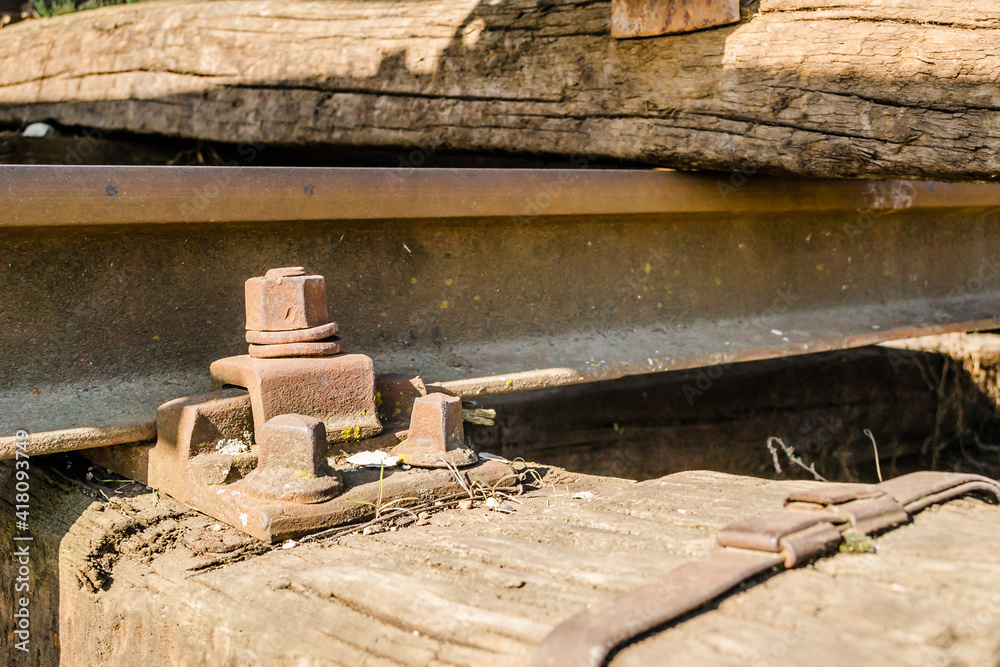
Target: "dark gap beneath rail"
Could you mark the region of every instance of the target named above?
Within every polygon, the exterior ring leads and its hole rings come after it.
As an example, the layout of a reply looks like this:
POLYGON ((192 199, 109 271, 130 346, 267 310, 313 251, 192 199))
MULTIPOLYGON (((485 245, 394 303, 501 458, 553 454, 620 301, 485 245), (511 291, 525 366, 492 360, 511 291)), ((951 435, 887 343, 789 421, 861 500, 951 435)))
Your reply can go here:
POLYGON ((332 144, 307 146, 216 142, 188 138, 101 131, 93 128, 65 126, 50 121, 48 137, 23 136, 24 127, 0 125, 0 164, 52 165, 162 166, 323 167, 361 167, 410 169, 423 168, 504 168, 508 169, 579 168, 650 169, 649 165, 584 155, 574 156, 450 150, 397 147, 362 148, 332 144))
POLYGON ((468 426, 467 434, 478 449, 563 467, 573 471, 642 480, 686 470, 705 469, 772 478, 812 478, 809 473, 780 456, 782 474, 777 472, 767 444, 769 436, 779 437, 829 480, 877 482, 874 450, 863 430, 870 429, 877 441, 882 473, 885 479, 921 469, 961 471, 1000 477, 1000 413, 998 409, 1000 353, 970 350, 952 354, 873 347, 866 348, 624 378, 619 380, 480 399, 476 406, 497 409, 496 426, 468 426))

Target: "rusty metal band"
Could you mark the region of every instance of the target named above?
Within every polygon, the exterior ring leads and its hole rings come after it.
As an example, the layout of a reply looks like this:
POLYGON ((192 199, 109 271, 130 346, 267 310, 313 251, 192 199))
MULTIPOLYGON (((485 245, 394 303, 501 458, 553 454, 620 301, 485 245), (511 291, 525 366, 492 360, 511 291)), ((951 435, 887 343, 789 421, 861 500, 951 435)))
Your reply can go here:
POLYGON ((156 407, 175 398, 209 391, 208 364, 246 350, 242 284, 268 266, 306 266, 328 278, 331 318, 344 328, 343 349, 372 356, 378 373, 421 375, 428 388, 468 398, 867 345, 918 335, 995 328, 1000 316, 1000 184, 838 181, 635 170, 373 169, 0 166, 0 460, 14 455, 16 431, 28 430, 31 454, 149 439, 156 407))
POLYGON ((631 38, 683 33, 735 23, 740 20, 740 0, 612 0, 611 25, 611 33, 614 38, 631 38))
POLYGON ((849 531, 878 532, 906 522, 910 515, 928 506, 973 493, 989 495, 1000 503, 1000 483, 979 475, 939 472, 916 472, 877 485, 831 484, 818 487, 812 492, 789 495, 784 510, 756 517, 724 528, 717 537, 722 549, 700 560, 681 566, 659 581, 627 593, 599 607, 585 610, 556 627, 538 646, 529 663, 530 667, 601 667, 616 649, 640 636, 677 620, 756 576, 780 565, 787 569, 826 552, 842 540, 842 534, 849 531))

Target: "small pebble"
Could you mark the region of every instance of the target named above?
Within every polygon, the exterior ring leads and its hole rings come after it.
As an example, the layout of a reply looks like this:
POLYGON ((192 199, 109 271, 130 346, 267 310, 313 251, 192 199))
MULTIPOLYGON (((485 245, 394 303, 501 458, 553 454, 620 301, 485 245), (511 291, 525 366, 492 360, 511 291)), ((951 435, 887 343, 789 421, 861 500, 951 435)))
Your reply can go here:
POLYGON ((459 509, 466 510, 471 509, 473 505, 472 499, 466 499, 459 501, 458 506, 459 509))
POLYGON ((285 541, 282 545, 281 549, 291 549, 298 546, 298 542, 290 539, 285 541))
POLYGON ((26 127, 22 134, 25 137, 33 137, 37 138, 44 137, 58 137, 59 133, 54 127, 46 123, 40 122, 30 124, 26 127))

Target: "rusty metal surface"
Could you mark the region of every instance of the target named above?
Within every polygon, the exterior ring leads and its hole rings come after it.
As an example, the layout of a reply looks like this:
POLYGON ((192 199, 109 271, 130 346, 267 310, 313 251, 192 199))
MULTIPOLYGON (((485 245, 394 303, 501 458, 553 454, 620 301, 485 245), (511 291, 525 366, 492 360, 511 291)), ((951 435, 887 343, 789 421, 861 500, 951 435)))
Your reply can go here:
POLYGON ((612 38, 631 38, 682 33, 735 23, 740 20, 740 0, 612 0, 611 29, 612 38))
POLYGON ((798 564, 823 555, 833 545, 837 544, 843 539, 840 531, 837 526, 826 522, 822 522, 800 531, 784 536, 781 540, 782 551, 786 567, 793 567, 798 564))
POLYGON ((383 430, 377 415, 374 366, 371 358, 360 354, 341 354, 327 357, 258 359, 245 355, 220 359, 211 363, 210 372, 217 389, 229 385, 245 388, 249 392, 256 436, 260 438, 265 422, 282 414, 303 414, 312 416, 324 421, 328 442, 348 442, 376 435, 383 430))
POLYGON ((781 539, 818 523, 831 521, 834 517, 828 514, 817 512, 778 511, 758 516, 726 527, 718 535, 719 546, 772 552, 776 553, 782 551, 781 539))
POLYGON ((461 467, 475 463, 478 459, 476 452, 466 445, 461 398, 440 393, 432 393, 415 399, 405 440, 391 450, 393 454, 400 455, 406 464, 422 467, 446 467, 450 465, 461 467))
POLYGON ((879 485, 911 514, 930 505, 971 493, 983 493, 996 496, 997 501, 1000 502, 1000 494, 996 481, 980 476, 958 476, 947 472, 925 471, 890 480, 879 485))
POLYGON ((794 492, 788 496, 786 503, 801 502, 823 504, 833 504, 844 503, 852 500, 870 498, 881 496, 884 492, 870 485, 851 483, 830 483, 808 489, 794 492))
POLYGON ((169 494, 178 501, 235 527, 265 542, 275 542, 311 534, 329 527, 371 518, 379 507, 399 506, 464 492, 462 484, 469 486, 476 480, 490 486, 515 476, 510 465, 497 461, 483 461, 462 470, 463 480, 448 470, 410 469, 337 469, 336 473, 342 483, 338 494, 322 502, 292 502, 261 497, 247 491, 259 491, 261 487, 246 483, 252 473, 233 465, 228 482, 213 476, 213 463, 211 454, 201 454, 195 457, 179 456, 170 464, 152 463, 150 454, 157 448, 120 446, 94 449, 87 456, 99 464, 158 489, 169 489, 169 494))
POLYGON ((311 342, 322 340, 335 335, 340 331, 336 323, 330 322, 325 324, 310 328, 285 331, 260 331, 248 330, 245 337, 248 343, 258 345, 268 345, 311 342))
POLYGON ((257 466, 257 453, 251 450, 253 422, 247 393, 233 389, 224 389, 220 391, 174 399, 160 406, 156 414, 156 445, 152 447, 135 447, 135 451, 143 450, 144 456, 127 456, 113 467, 122 474, 135 474, 134 478, 158 488, 171 484, 180 479, 204 485, 222 484, 241 477, 257 466))
POLYGON ((429 389, 466 397, 547 387, 646 373, 733 362, 859 346, 921 334, 996 327, 1000 319, 1000 185, 814 181, 751 177, 735 186, 730 176, 657 171, 122 168, 0 167, 0 246, 5 262, 0 278, 0 459, 12 453, 14 431, 26 428, 41 451, 73 448, 72 433, 87 433, 86 446, 99 446, 128 433, 148 435, 159 404, 210 389, 209 362, 246 352, 242 283, 272 266, 304 265, 326 277, 338 323, 350 333, 350 348, 371 356, 378 373, 422 376, 429 389))
POLYGON ((251 344, 248 347, 249 356, 261 359, 295 357, 318 357, 333 356, 343 352, 343 343, 338 337, 332 337, 329 339, 320 341, 289 343, 275 343, 263 345, 251 344))
POLYGON ((324 277, 317 275, 306 275, 303 267, 288 267, 268 270, 264 276, 247 279, 245 286, 246 314, 246 327, 247 331, 280 332, 315 328, 328 324, 327 299, 324 277))
POLYGON ((324 278, 320 275, 307 275, 303 267, 286 267, 268 270, 263 277, 250 278, 245 282, 246 324, 249 357, 264 359, 291 357, 320 357, 340 354, 344 350, 342 341, 334 335, 340 329, 337 325, 328 321, 327 298, 324 278))
POLYGON ((189 457, 207 451, 213 451, 226 440, 249 441, 254 426, 249 395, 241 389, 227 388, 215 392, 185 397, 179 397, 160 406, 157 411, 156 439, 172 450, 182 449, 189 457))
POLYGON ((781 178, 728 174, 675 172, 663 170, 555 169, 419 169, 251 167, 139 167, 0 165, 0 227, 92 226, 185 223, 213 224, 324 221, 426 220, 510 217, 589 216, 679 213, 879 210, 1000 206, 1000 186, 991 184, 781 178))
POLYGON ((960 477, 950 473, 937 471, 923 471, 885 481, 879 485, 901 505, 906 506, 918 502, 921 498, 937 494, 972 481, 983 481, 984 478, 971 479, 966 477, 960 477))
MULTIPOLYGON (((473 478, 463 480, 456 466, 474 464, 478 456, 464 445, 460 399, 439 394, 420 403, 418 414, 415 462, 433 454, 452 463, 446 479, 418 469, 380 472, 377 482, 361 471, 337 465, 329 458, 327 430, 323 419, 339 426, 351 425, 358 439, 371 422, 379 432, 382 427, 375 415, 375 382, 370 359, 359 354, 333 358, 256 360, 245 357, 223 360, 220 376, 248 377, 249 393, 226 387, 211 393, 175 399, 160 406, 157 412, 157 442, 153 447, 110 447, 91 452, 91 459, 118 473, 142 482, 182 502, 267 542, 301 536, 363 518, 371 510, 377 515, 385 506, 429 500, 461 488, 468 492, 473 478), (272 417, 265 411, 291 405, 305 407, 310 414, 283 413, 272 417), (357 411, 359 398, 370 399, 370 410, 357 411), (456 451, 466 457, 459 463, 448 456, 456 451), (349 487, 353 496, 338 498, 349 487), (370 508, 360 512, 352 504, 370 508)), ((496 484, 513 472, 508 465, 492 463, 476 467, 478 483, 496 484)), ((415 390, 419 384, 393 377, 380 385, 388 394, 405 396, 407 387, 415 390)))
POLYGON ((327 440, 325 427, 322 421, 306 415, 286 414, 272 418, 265 423, 257 445, 257 467, 233 487, 250 496, 266 500, 299 503, 315 503, 330 500, 342 490, 341 475, 327 465, 327 440))
POLYGON ((855 500, 850 502, 830 506, 831 509, 847 519, 854 530, 863 534, 879 531, 904 522, 908 520, 906 510, 889 495, 881 497, 855 500))

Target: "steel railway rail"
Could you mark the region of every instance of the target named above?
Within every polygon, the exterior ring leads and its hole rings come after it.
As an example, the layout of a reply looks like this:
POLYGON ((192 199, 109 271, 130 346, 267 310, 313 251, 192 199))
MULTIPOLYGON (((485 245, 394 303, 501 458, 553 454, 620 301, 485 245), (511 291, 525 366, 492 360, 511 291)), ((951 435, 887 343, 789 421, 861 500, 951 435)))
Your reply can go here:
POLYGON ((2 166, 0 175, 0 459, 12 457, 16 430, 28 430, 32 454, 152 440, 157 406, 179 396, 208 390, 210 361, 243 351, 243 281, 272 266, 301 265, 326 276, 332 317, 340 325, 347 348, 373 357, 378 373, 420 373, 428 384, 467 397, 865 345, 922 334, 993 328, 1000 322, 1000 185, 903 181, 832 181, 630 170, 513 170, 2 166))

